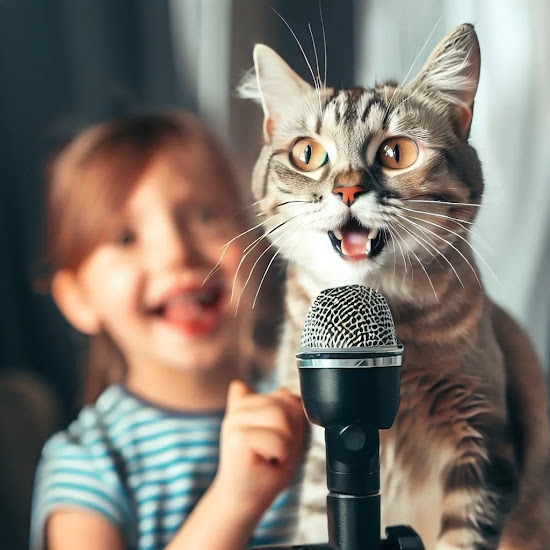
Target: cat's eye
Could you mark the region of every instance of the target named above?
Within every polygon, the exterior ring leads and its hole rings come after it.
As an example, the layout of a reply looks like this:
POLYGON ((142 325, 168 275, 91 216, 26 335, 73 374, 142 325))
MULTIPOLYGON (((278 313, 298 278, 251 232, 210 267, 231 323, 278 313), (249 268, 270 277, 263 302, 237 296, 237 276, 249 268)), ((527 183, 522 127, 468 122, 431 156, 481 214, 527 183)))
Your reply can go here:
POLYGON ((290 153, 290 160, 298 169, 306 172, 315 170, 321 167, 328 162, 329 159, 328 154, 320 143, 310 138, 300 138, 294 145, 290 153))
POLYGON ((378 159, 382 166, 391 169, 400 169, 407 168, 414 164, 418 158, 419 153, 417 144, 412 139, 401 137, 394 137, 383 142, 378 151, 378 159))

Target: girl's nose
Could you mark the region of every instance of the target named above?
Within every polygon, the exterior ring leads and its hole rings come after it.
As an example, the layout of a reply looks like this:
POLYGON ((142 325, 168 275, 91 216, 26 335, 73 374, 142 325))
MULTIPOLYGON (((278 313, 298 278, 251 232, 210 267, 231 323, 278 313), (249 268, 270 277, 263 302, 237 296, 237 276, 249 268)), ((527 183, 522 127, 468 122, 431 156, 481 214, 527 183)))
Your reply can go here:
POLYGON ((151 247, 151 257, 152 267, 156 269, 166 269, 197 265, 201 263, 202 259, 199 244, 193 237, 193 233, 174 221, 171 221, 164 224, 162 230, 158 232, 155 240, 151 247))

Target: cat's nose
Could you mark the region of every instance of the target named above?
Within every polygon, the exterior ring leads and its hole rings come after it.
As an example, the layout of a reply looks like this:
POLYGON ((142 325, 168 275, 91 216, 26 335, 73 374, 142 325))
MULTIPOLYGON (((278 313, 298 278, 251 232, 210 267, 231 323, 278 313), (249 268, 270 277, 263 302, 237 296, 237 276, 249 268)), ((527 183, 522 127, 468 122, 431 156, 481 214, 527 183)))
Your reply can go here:
POLYGON ((358 196, 366 191, 364 187, 359 185, 355 185, 351 186, 340 186, 333 189, 333 193, 340 196, 343 202, 349 207, 351 206, 358 196))

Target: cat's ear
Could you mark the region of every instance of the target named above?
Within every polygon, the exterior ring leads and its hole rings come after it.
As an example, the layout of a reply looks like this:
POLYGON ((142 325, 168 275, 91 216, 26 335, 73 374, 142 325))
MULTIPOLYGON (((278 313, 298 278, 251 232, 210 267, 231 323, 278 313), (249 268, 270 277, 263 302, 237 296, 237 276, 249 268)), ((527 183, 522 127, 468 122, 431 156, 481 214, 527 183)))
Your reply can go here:
POLYGON ((274 129, 281 119, 288 106, 289 99, 311 91, 312 87, 299 77, 275 51, 263 44, 256 44, 253 54, 254 60, 254 71, 249 72, 244 78, 238 88, 238 92, 241 97, 252 99, 261 103, 264 114, 264 139, 269 142, 273 134, 274 129))
POLYGON ((463 139, 467 139, 470 129, 473 111, 474 100, 478 85, 480 70, 480 51, 478 39, 473 25, 465 24, 452 30, 436 47, 418 74, 406 87, 410 93, 421 93, 431 96, 435 100, 449 104, 454 107, 456 115, 455 123, 458 135, 463 139))

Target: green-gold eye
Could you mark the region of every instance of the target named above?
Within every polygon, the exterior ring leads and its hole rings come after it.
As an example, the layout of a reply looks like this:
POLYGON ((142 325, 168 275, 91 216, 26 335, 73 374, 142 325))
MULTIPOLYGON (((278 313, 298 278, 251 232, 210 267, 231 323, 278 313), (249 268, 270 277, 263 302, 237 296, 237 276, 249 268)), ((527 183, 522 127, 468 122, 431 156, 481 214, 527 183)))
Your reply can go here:
POLYGON ((328 162, 329 159, 328 154, 322 145, 318 142, 310 138, 300 138, 294 145, 289 156, 291 161, 299 170, 308 172, 318 169, 328 162))

